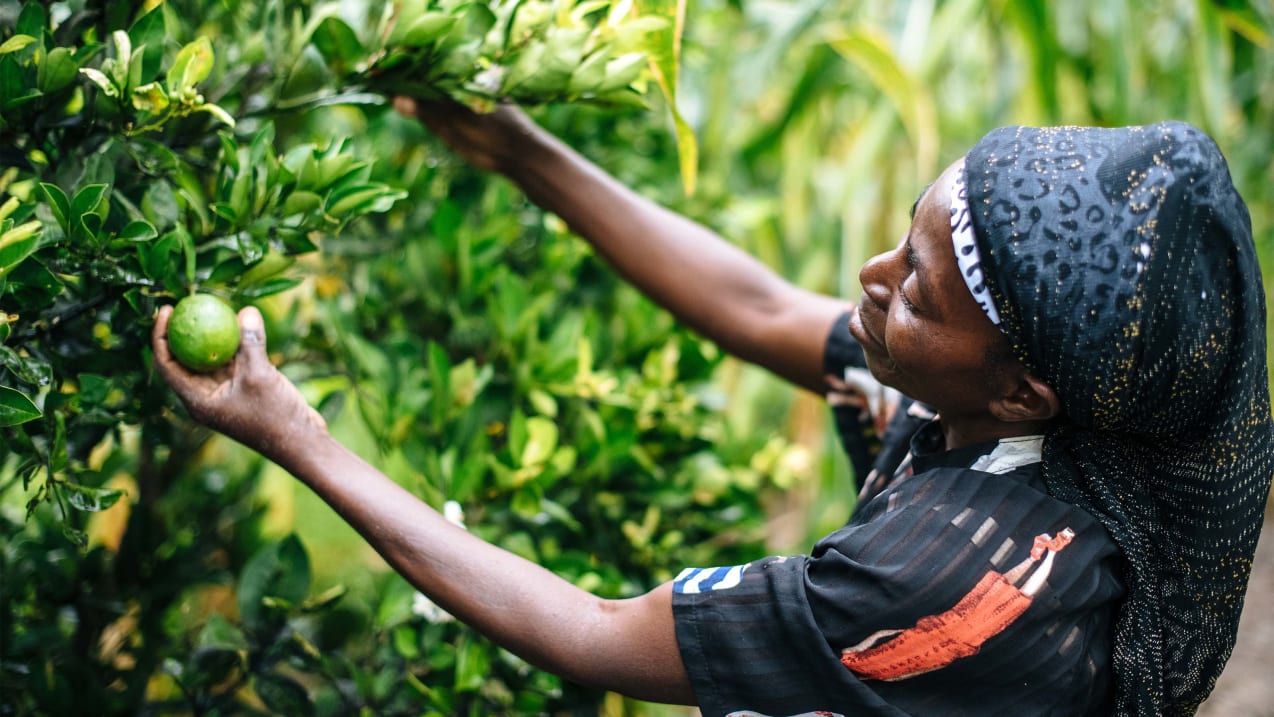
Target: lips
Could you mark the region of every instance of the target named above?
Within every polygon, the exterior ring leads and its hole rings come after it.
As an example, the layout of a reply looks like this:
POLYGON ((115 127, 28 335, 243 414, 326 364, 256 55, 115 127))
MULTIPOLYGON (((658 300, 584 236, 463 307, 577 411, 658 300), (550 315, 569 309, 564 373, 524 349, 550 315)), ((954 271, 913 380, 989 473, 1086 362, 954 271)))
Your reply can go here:
MULTIPOLYGON (((867 323, 863 317, 863 309, 869 305, 870 299, 865 296, 850 316, 849 331, 863 346, 881 354, 887 354, 884 343, 867 327, 867 323)), ((870 310, 875 310, 873 305, 870 310)))

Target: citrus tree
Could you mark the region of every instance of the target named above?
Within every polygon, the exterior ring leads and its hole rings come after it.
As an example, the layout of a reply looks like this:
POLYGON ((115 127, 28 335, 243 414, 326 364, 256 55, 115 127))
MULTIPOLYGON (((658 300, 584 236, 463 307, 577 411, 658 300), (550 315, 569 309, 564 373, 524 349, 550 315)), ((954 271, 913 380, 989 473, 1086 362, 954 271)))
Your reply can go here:
POLYGON ((537 107, 536 118, 644 194, 703 220, 807 288, 855 297, 857 266, 906 230, 908 205, 936 173, 992 126, 1017 123, 1127 124, 1186 118, 1216 136, 1251 207, 1261 256, 1270 256, 1274 150, 1274 13, 1267 3, 1121 0, 865 3, 840 0, 697 0, 570 1, 139 0, 132 2, 0 2, 0 714, 447 714, 632 713, 651 709, 583 690, 533 669, 454 622, 377 561, 328 509, 258 458, 193 426, 150 369, 146 344, 154 308, 199 291, 264 310, 272 355, 345 443, 470 530, 605 596, 635 595, 687 566, 738 563, 770 550, 796 551, 843 521, 852 504, 849 474, 824 429, 823 408, 726 359, 622 284, 589 249, 504 182, 471 172, 385 103, 398 91, 485 110, 505 97, 537 107))
MULTIPOLYGON (((346 438, 397 479, 483 536, 607 596, 642 592, 686 565, 756 553, 762 487, 789 483, 801 474, 800 453, 781 440, 735 439, 706 380, 721 357, 619 283, 559 222, 532 210, 510 188, 445 159, 416 124, 386 109, 386 97, 402 92, 489 110, 497 101, 588 106, 584 119, 600 131, 641 137, 670 192, 693 181, 692 136, 667 132, 645 103, 647 85, 675 97, 676 5, 623 2, 163 3, 9 2, 0 5, 0 497, 0 573, 0 714, 137 712, 347 714, 540 712, 595 707, 602 698, 535 670, 450 620, 398 578, 378 571, 361 591, 315 577, 315 566, 336 560, 267 525, 278 498, 260 490, 265 463, 194 426, 151 370, 147 336, 157 307, 197 292, 265 310, 273 355, 346 438)), ((367 573, 349 564, 323 574, 367 573)))

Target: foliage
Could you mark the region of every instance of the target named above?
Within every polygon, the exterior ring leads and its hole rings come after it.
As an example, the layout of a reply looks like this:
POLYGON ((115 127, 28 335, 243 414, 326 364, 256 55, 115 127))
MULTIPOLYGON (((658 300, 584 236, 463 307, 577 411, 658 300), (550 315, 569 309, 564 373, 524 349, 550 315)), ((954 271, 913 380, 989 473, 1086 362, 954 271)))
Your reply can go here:
POLYGON ((0 75, 7 86, 2 117, 7 160, 1 188, 8 194, 0 263, 7 331, 0 355, 8 413, 5 443, 19 460, 15 468, 25 487, 37 486, 28 510, 42 500, 57 500, 68 521, 67 535, 84 545, 66 504, 96 510, 110 506, 120 495, 77 478, 89 465, 91 451, 109 438, 117 425, 158 418, 164 392, 150 386, 141 359, 156 302, 202 288, 223 292, 241 302, 290 289, 299 279, 268 275, 264 262, 272 252, 286 257, 313 251, 315 232, 338 231, 350 218, 388 209, 402 192, 368 181, 369 164, 341 151, 339 142, 322 149, 300 142, 281 155, 275 149, 273 124, 264 121, 248 135, 218 132, 218 125, 234 125, 226 110, 205 100, 199 88, 212 74, 215 59, 206 36, 171 49, 163 9, 141 15, 127 30, 100 31, 80 13, 57 25, 41 3, 23 4, 0 58, 0 75), (106 45, 93 40, 99 33, 111 39, 106 45))
MULTIPOLYGON (((500 99, 530 105, 554 101, 584 102, 645 107, 640 95, 631 87, 642 75, 647 64, 645 36, 668 23, 658 16, 625 17, 632 12, 633 2, 603 3, 493 2, 489 4, 415 1, 401 3, 373 37, 383 37, 384 45, 371 53, 350 42, 343 50, 351 57, 367 57, 368 65, 357 78, 382 91, 431 99, 465 99, 474 109, 487 109, 500 99)), ((354 32, 332 17, 321 26, 329 36, 354 37, 354 32)))
MULTIPOLYGON (((636 595, 689 565, 731 564, 760 555, 776 504, 801 516, 768 549, 799 550, 848 514, 849 476, 806 401, 737 366, 639 297, 554 218, 542 215, 505 182, 477 175, 440 150, 416 123, 386 110, 372 63, 407 54, 415 64, 477 41, 488 16, 471 3, 444 37, 382 53, 384 3, 286 1, 105 3, 0 1, 0 536, 0 714, 348 714, 595 713, 601 697, 535 670, 442 615, 401 579, 364 559, 357 541, 331 528, 340 521, 306 493, 275 489, 272 466, 193 427, 149 369, 146 342, 153 308, 198 288, 265 310, 272 353, 345 441, 429 503, 462 518, 472 531, 606 596, 636 595)), ((1171 3, 918 0, 905 4, 762 0, 644 1, 626 13, 591 3, 557 2, 596 29, 614 18, 664 18, 644 39, 675 133, 652 111, 547 106, 536 117, 640 191, 707 222, 807 288, 853 296, 861 260, 900 237, 912 199, 936 173, 992 126, 1013 123, 1139 123, 1174 117, 1199 123, 1217 138, 1251 207, 1262 255, 1270 265, 1274 106, 1271 9, 1260 3, 1171 3)), ((491 45, 486 67, 465 67, 442 92, 480 107, 498 93, 474 92, 480 72, 507 80, 521 55, 491 45)), ((487 2, 497 30, 513 3, 487 2)), ((456 4, 416 2, 428 12, 460 12, 456 4)))
MULTIPOLYGON (((0 6, 4 217, 0 233, 3 321, 0 493, 25 498, 25 517, 3 514, 4 618, 0 623, 0 713, 136 712, 417 713, 423 704, 440 714, 538 711, 596 704, 600 696, 561 684, 453 623, 441 622, 399 578, 381 577, 377 596, 346 601, 340 584, 312 585, 309 550, 295 537, 276 542, 261 530, 266 506, 253 487, 264 466, 191 425, 147 365, 150 318, 158 304, 198 291, 261 304, 269 316, 272 347, 330 417, 354 411, 388 470, 432 503, 465 503, 475 531, 605 595, 632 595, 668 578, 676 567, 717 557, 704 548, 715 535, 720 556, 758 544, 756 528, 733 525, 743 513, 759 514, 759 486, 792 481, 784 443, 734 441, 699 389, 718 360, 716 349, 686 335, 628 293, 617 305, 614 279, 556 223, 521 210, 509 191, 452 166, 436 167, 432 149, 402 144, 403 133, 421 131, 365 94, 329 83, 343 72, 335 6, 174 3, 101 13, 75 2, 0 6), (324 63, 317 91, 301 76, 314 56, 324 63), (370 133, 335 132, 341 118, 369 124, 370 133)), ((597 52, 565 58, 568 74, 592 72, 597 52)), ((621 17, 594 2, 577 16, 621 17)), ((543 99, 578 99, 584 89, 567 96, 545 85, 543 99)), ((519 59, 500 56, 512 78, 519 59)))

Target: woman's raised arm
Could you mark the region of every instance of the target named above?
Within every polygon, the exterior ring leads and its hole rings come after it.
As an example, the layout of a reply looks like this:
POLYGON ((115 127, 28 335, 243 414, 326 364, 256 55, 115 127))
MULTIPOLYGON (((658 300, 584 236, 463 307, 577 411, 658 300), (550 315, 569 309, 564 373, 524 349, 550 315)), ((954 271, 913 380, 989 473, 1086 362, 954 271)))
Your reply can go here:
POLYGON ((419 104, 399 98, 398 109, 418 116, 430 129, 475 166, 508 176, 539 206, 561 217, 573 230, 593 245, 629 282, 684 323, 738 357, 757 364, 798 385, 820 393, 827 391, 823 377, 823 347, 833 321, 850 306, 848 302, 801 289, 706 227, 638 195, 533 122, 516 107, 505 106, 488 115, 477 115, 462 107, 419 104))

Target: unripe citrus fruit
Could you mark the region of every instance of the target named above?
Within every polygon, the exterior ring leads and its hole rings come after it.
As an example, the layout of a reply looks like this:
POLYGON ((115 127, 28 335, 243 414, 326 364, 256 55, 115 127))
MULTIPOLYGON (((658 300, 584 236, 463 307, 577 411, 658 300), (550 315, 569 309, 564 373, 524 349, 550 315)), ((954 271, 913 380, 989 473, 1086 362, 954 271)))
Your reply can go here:
POLYGON ((207 294, 195 294, 182 299, 176 306, 169 320, 168 339, 171 351, 179 362, 187 368, 197 372, 211 371, 229 362, 237 351, 240 340, 240 332, 236 312, 220 298, 207 294))

